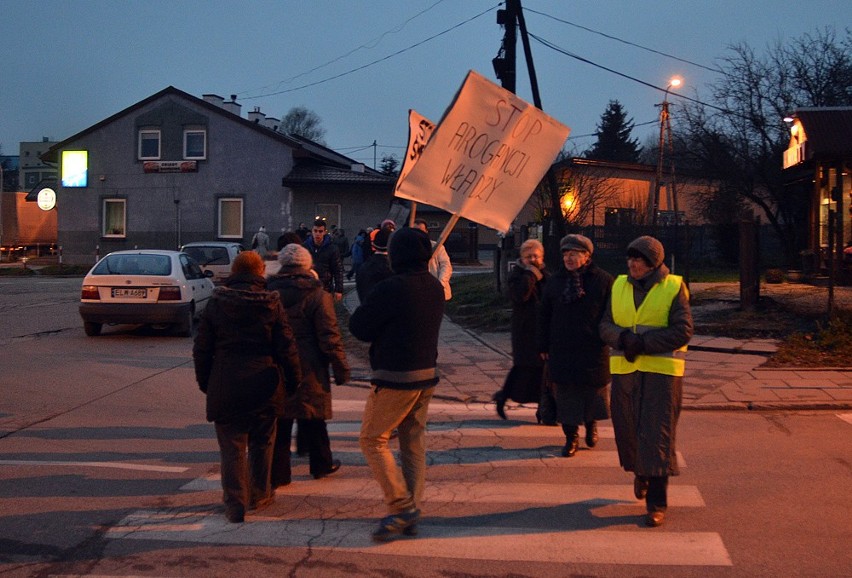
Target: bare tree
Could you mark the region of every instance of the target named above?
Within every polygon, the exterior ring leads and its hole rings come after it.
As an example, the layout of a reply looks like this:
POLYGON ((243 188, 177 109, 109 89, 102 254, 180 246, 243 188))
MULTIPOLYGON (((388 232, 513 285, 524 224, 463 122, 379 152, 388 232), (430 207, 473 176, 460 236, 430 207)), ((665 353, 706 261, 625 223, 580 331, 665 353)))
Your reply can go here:
POLYGON ((303 106, 297 106, 290 109, 282 120, 279 131, 286 134, 292 134, 301 136, 314 141, 325 146, 324 138, 326 131, 322 126, 322 120, 316 113, 303 106))
MULTIPOLYGON (((559 194, 563 222, 569 229, 574 229, 594 223, 596 211, 603 207, 619 204, 622 192, 612 172, 584 159, 564 159, 558 166, 557 173, 562 175, 558 178, 559 194)), ((552 203, 550 193, 546 180, 535 190, 534 197, 536 219, 542 221, 550 215, 552 203)))
MULTIPOLYGON (((722 78, 709 86, 713 102, 709 104, 692 103, 677 108, 675 114, 679 117, 675 139, 679 167, 694 168, 706 176, 723 184, 714 194, 733 195, 735 199, 724 199, 727 207, 737 206, 736 198, 761 208, 784 246, 788 262, 794 263, 798 249, 802 247, 808 195, 784 186, 782 175, 782 155, 789 141, 789 132, 782 119, 795 108, 810 106, 842 106, 852 104, 852 36, 849 29, 840 41, 832 27, 801 36, 786 46, 778 42, 768 47, 766 55, 759 55, 746 43, 730 46, 728 55, 721 59, 722 78)), ((714 205, 712 197, 704 206, 714 205)))

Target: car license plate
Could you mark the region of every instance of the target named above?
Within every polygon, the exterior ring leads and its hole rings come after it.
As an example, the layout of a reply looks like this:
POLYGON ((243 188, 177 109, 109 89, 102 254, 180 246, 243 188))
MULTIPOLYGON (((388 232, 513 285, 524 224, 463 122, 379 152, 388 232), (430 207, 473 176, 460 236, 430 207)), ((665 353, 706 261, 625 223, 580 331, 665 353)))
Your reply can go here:
POLYGON ((143 299, 147 298, 147 288, 112 288, 112 297, 136 298, 143 299))

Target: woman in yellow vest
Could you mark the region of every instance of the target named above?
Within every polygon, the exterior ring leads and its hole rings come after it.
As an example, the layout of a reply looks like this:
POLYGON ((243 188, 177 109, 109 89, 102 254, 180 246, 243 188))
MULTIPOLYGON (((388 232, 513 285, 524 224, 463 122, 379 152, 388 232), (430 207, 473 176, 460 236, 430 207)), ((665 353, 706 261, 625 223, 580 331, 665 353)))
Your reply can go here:
POLYGON ((649 236, 641 236, 630 243, 627 250, 628 275, 620 275, 614 283, 609 304, 600 325, 601 338, 611 347, 610 368, 612 374, 611 413, 620 463, 625 470, 634 473, 634 493, 637 499, 646 499, 645 525, 653 527, 660 526, 666 517, 668 477, 679 474, 676 452, 676 429, 682 405, 682 382, 685 364, 686 347, 694 331, 688 291, 681 277, 672 275, 664 263, 664 248, 658 240, 649 236))

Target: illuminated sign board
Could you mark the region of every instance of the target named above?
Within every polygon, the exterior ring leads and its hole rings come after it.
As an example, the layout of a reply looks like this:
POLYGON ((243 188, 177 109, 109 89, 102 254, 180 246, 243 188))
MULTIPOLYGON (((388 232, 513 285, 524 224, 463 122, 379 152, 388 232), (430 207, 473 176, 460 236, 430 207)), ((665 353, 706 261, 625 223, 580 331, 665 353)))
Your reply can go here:
POLYGON ((56 194, 54 190, 46 187, 39 191, 37 198, 37 204, 41 210, 48 211, 54 208, 56 204, 56 194))
POLYGON ((87 187, 88 167, 88 151, 83 151, 62 150, 62 170, 61 181, 63 187, 87 187))

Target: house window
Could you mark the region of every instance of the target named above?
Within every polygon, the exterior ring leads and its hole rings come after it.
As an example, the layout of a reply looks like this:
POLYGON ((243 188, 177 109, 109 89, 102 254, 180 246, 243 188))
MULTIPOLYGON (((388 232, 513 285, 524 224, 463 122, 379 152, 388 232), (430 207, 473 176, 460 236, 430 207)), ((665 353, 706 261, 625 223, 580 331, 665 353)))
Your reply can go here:
POLYGON ((102 236, 107 237, 118 237, 122 238, 126 237, 126 199, 104 199, 103 204, 103 219, 102 236))
POLYGON ((218 204, 218 238, 229 238, 242 239, 243 235, 243 199, 239 198, 220 198, 218 204))
POLYGON ((160 130, 156 129, 144 129, 139 131, 139 153, 138 158, 141 160, 155 160, 160 159, 161 153, 161 137, 160 130))
POLYGON ((203 129, 188 129, 184 131, 184 137, 183 148, 184 152, 183 159, 206 159, 206 131, 203 129))
POLYGON ((607 207, 605 210, 605 219, 604 223, 605 227, 620 227, 631 226, 637 223, 636 214, 636 209, 630 208, 617 208, 607 207))
POLYGON ((325 220, 328 228, 330 230, 332 226, 340 227, 341 221, 341 204, 316 204, 315 208, 316 210, 316 218, 321 218, 325 220))

